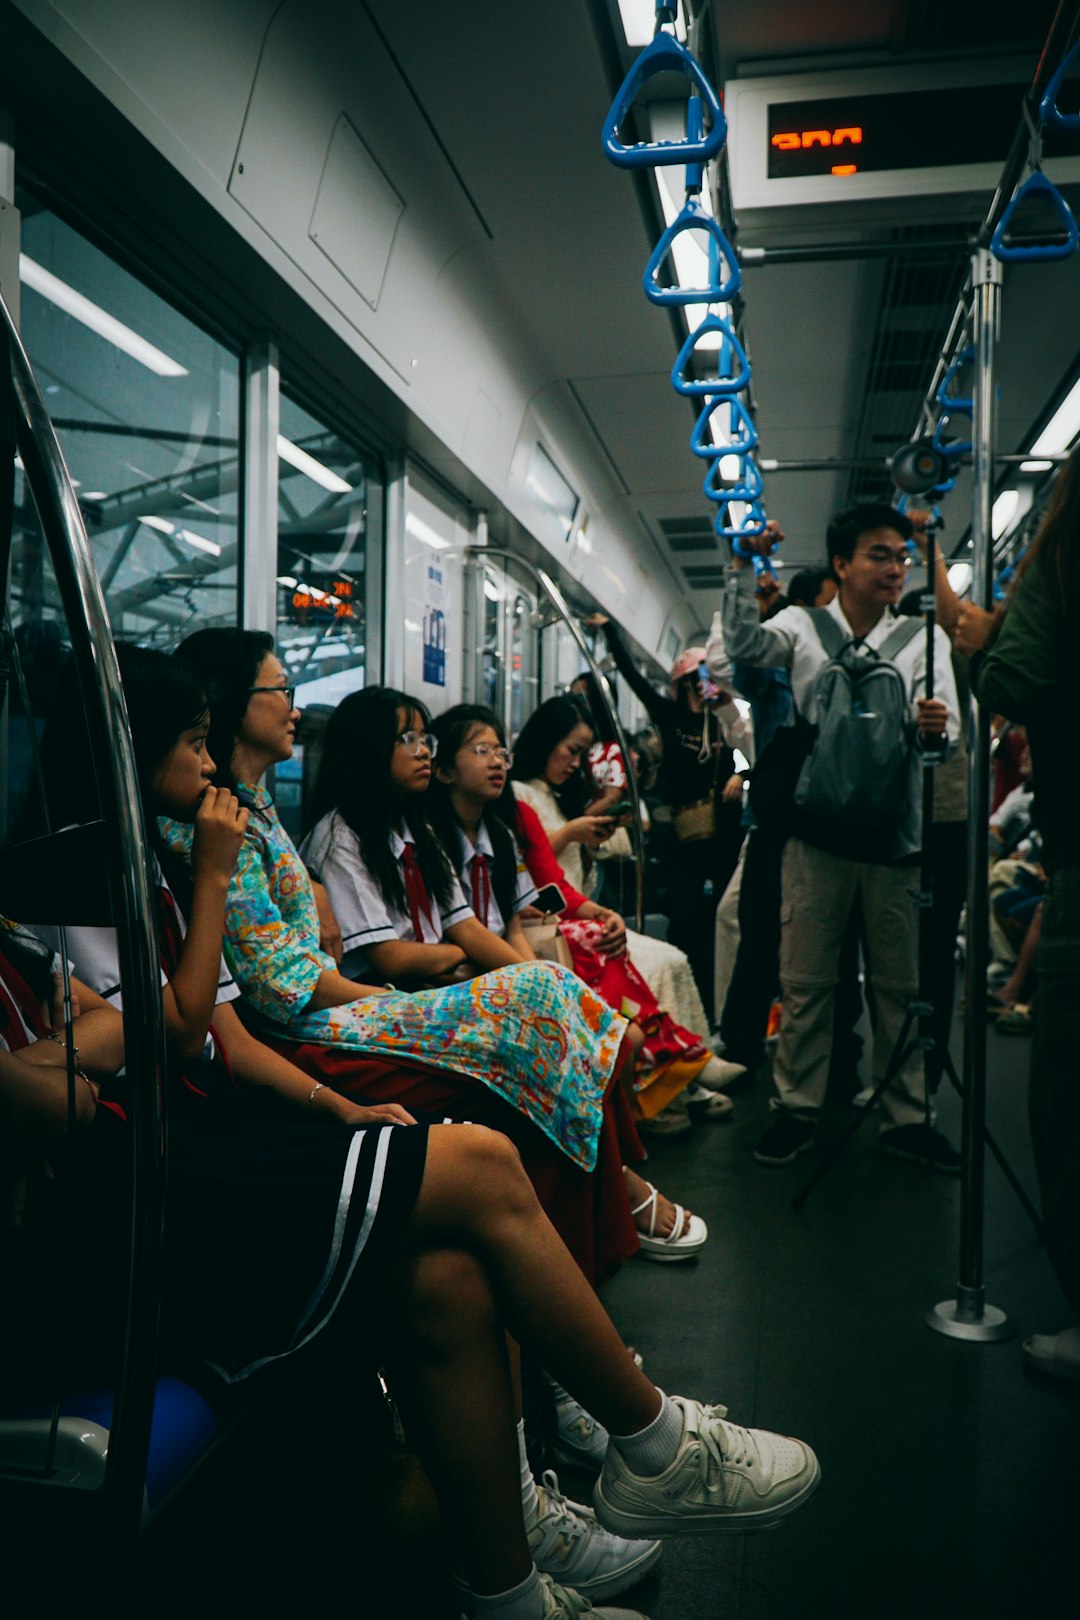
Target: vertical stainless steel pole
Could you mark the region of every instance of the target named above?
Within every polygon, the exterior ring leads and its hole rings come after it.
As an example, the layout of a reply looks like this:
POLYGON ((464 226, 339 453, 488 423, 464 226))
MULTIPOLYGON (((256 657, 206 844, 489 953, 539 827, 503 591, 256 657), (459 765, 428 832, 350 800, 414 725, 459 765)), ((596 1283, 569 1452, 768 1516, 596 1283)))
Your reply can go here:
MULTIPOLYGON (((928 1326, 950 1336, 983 1342, 1004 1338, 1013 1331, 1003 1312, 986 1303, 983 1267, 984 1146, 986 1086, 986 1022, 983 1013, 988 953, 988 834, 990 759, 989 715, 973 700, 969 783, 967 935, 965 986, 966 999, 963 1075, 962 1169, 959 1274, 956 1298, 940 1303, 927 1314, 928 1326)), ((992 606, 992 515, 994 478, 993 456, 995 419, 994 366, 1001 307, 1002 266, 986 249, 978 249, 972 260, 975 372, 973 442, 973 600, 984 609, 992 606)))

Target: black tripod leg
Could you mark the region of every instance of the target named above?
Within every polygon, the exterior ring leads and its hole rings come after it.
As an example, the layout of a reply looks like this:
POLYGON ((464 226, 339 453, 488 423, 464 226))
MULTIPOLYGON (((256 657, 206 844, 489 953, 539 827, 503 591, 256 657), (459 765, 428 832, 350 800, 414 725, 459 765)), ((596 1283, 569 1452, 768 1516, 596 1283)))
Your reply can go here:
MULTIPOLYGON (((1045 1228, 1039 1214, 988 1127, 984 1123, 983 1134, 985 1143, 1030 1219, 1040 1241, 1045 1237, 1045 1228)), ((943 1072, 947 1074, 954 1089, 962 1098, 963 1086, 950 1056, 946 1051, 942 1067, 943 1072)))
POLYGON ((907 1039, 915 1017, 914 1007, 909 1006, 895 1046, 884 1076, 864 1108, 851 1119, 801 1190, 792 1199, 791 1208, 801 1209, 814 1188, 824 1177, 903 1067, 909 1057, 918 1047, 907 1039))

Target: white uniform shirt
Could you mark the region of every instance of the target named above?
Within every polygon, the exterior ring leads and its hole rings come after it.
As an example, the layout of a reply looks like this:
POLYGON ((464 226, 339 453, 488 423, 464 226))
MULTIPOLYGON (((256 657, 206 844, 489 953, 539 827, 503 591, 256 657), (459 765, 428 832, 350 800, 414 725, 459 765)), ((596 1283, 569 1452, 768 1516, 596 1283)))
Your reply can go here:
MULTIPOLYGON (((106 926, 67 926, 63 932, 73 974, 118 1010, 122 1010, 122 992, 117 933, 115 928, 106 926)), ((242 994, 222 957, 215 1006, 235 1001, 242 994)), ((50 925, 32 927, 32 931, 56 949, 59 945, 59 929, 50 925)), ((208 1032, 202 1056, 209 1062, 214 1053, 213 1039, 208 1032)), ((182 938, 186 936, 186 921, 177 905, 176 914, 182 938)), ((157 885, 168 890, 168 886, 159 867, 156 876, 157 885)), ((160 981, 163 988, 168 984, 168 975, 161 968, 160 981)))
MULTIPOLYGON (((806 609, 791 605, 762 624, 753 592, 754 576, 751 568, 727 569, 723 611, 723 632, 727 650, 735 661, 757 666, 790 668, 794 701, 799 714, 813 725, 817 720, 814 692, 817 676, 829 659, 806 609)), ((947 706, 946 732, 949 744, 954 746, 960 734, 958 700, 951 660, 951 646, 942 628, 934 626, 934 696, 947 706)), ((903 679, 914 709, 915 700, 925 696, 926 634, 920 630, 892 660, 903 679)), ((888 609, 861 641, 862 648, 877 651, 901 620, 888 609)), ((847 639, 855 636, 844 614, 839 595, 824 609, 835 619, 847 639)))
MULTIPOLYGON (((473 884, 473 870, 477 854, 488 857, 489 872, 494 863, 494 851, 486 824, 481 820, 479 825, 476 844, 472 844, 463 830, 458 828, 462 864, 461 869, 464 892, 475 900, 476 894, 473 884)), ((528 906, 536 903, 538 892, 515 840, 511 836, 516 864, 513 912, 515 916, 528 906)), ((487 916, 481 915, 474 904, 473 911, 479 921, 492 932, 500 936, 504 935, 507 927, 492 887, 488 903, 487 916)))
MULTIPOLYGON (((415 943, 413 923, 407 906, 402 911, 388 903, 363 861, 357 836, 336 810, 321 818, 300 846, 300 852, 313 877, 325 886, 342 934, 344 954, 340 969, 345 976, 363 981, 363 973, 369 968, 368 947, 393 939, 415 943)), ((449 903, 442 909, 434 895, 429 895, 430 916, 420 907, 421 943, 439 944, 447 929, 474 916, 455 873, 453 874, 449 903)), ((408 829, 403 836, 392 830, 389 842, 405 883, 402 857, 406 845, 415 843, 408 829)))

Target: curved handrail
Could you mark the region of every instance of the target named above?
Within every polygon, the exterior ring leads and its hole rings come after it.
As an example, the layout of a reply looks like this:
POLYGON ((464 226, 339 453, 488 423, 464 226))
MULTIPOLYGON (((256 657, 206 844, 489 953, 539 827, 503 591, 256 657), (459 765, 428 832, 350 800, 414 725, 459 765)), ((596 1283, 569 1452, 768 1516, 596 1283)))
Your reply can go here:
POLYGON ((1057 106, 1057 99, 1069 71, 1080 58, 1080 40, 1066 54, 1048 84, 1039 105, 1038 114, 1040 121, 1049 129, 1065 132, 1080 132, 1080 114, 1063 114, 1057 106))
POLYGON ((631 762, 632 758, 627 738, 619 716, 610 684, 593 654, 577 620, 573 617, 562 593, 546 571, 509 549, 485 546, 466 546, 462 552, 469 561, 499 558, 510 562, 524 571, 542 590, 575 640, 600 691, 626 766, 627 785, 632 807, 633 819, 631 830, 635 859, 635 924, 640 933, 644 927, 644 886, 645 860, 641 800, 631 762))
POLYGON ((711 460, 728 453, 741 453, 754 449, 759 443, 758 431, 743 401, 735 394, 722 394, 706 401, 695 423, 690 440, 690 450, 698 457, 711 460), (709 422, 715 411, 722 405, 730 405, 729 430, 734 436, 725 444, 717 444, 707 435, 709 422))
POLYGON ((616 166, 626 168, 646 168, 708 162, 720 152, 726 139, 727 127, 719 97, 691 52, 670 34, 658 32, 632 65, 617 93, 603 125, 601 139, 605 155, 616 166), (707 135, 695 140, 640 142, 624 145, 619 138, 619 128, 629 112, 642 86, 651 78, 661 73, 674 71, 684 74, 697 88, 709 112, 711 127, 707 135))
POLYGON ((750 363, 730 321, 711 313, 688 335, 677 356, 672 369, 671 380, 676 391, 689 397, 702 397, 708 395, 733 395, 739 393, 750 382, 751 372, 750 363), (729 366, 738 365, 739 370, 731 375, 698 381, 684 376, 685 367, 690 363, 700 338, 712 332, 719 332, 724 340, 720 364, 729 366))
POLYGON ((764 493, 764 479, 757 464, 750 455, 738 455, 736 451, 729 450, 710 461, 703 484, 703 492, 709 500, 720 502, 731 500, 754 502, 764 493), (721 463, 726 455, 737 455, 740 467, 735 483, 727 485, 721 483, 721 463))
POLYGON ((1080 231, 1068 203, 1054 184, 1039 169, 1035 169, 1011 199, 991 239, 990 251, 1000 262, 1048 262, 1062 260, 1071 256, 1080 244, 1080 231), (1009 246, 1005 240, 1005 234, 1017 207, 1036 194, 1049 198, 1065 232, 1065 241, 1060 243, 1042 242, 1009 246))
POLYGON ((665 230, 649 259, 643 278, 645 295, 654 303, 663 306, 675 306, 699 303, 728 302, 742 286, 742 274, 733 250, 717 221, 705 211, 695 196, 689 196, 679 215, 665 230), (676 238, 689 231, 703 231, 709 236, 718 267, 714 272, 710 253, 710 281, 705 287, 660 287, 658 276, 676 238), (719 280, 721 263, 727 270, 727 280, 719 280))
POLYGON ((165 1168, 165 1049, 155 908, 151 890, 149 850, 140 812, 140 794, 123 693, 103 594, 73 486, 35 378, 5 303, 0 297, 0 319, 7 331, 17 412, 16 431, 20 457, 36 505, 67 622, 92 748, 109 858, 109 882, 124 993, 123 1017, 126 1067, 133 1079, 130 1092, 133 1169, 133 1229, 129 1268, 128 1312, 104 1485, 106 1536, 118 1546, 133 1537, 140 1523, 155 1392, 165 1168))

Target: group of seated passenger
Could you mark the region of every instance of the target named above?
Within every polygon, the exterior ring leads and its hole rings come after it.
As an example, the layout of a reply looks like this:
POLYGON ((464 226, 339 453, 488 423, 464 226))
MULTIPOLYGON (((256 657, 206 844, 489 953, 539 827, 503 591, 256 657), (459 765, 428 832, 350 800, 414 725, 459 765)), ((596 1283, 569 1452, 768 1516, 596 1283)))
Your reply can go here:
MULTIPOLYGON (((460 1603, 469 1613, 524 1620, 576 1615, 635 1581, 660 1555, 655 1537, 689 1529, 766 1526, 801 1504, 818 1483, 817 1459, 800 1443, 724 1423, 724 1409, 660 1394, 626 1352, 593 1289, 643 1239, 656 1258, 681 1258, 701 1248, 705 1226, 644 1183, 627 1162, 641 1157, 633 1115, 709 1066, 709 1050, 659 1006, 628 957, 622 920, 569 891, 566 930, 576 973, 534 956, 524 921, 553 858, 539 821, 507 791, 510 756, 498 720, 486 711, 454 709, 434 723, 410 696, 374 687, 347 698, 328 728, 305 864, 283 829, 262 779, 292 751, 298 715, 269 636, 216 629, 191 636, 177 656, 118 647, 154 868, 172 1104, 165 1321, 167 1357, 206 1359, 232 1385, 287 1357, 312 1354, 324 1333, 347 1344, 376 1329, 396 1370, 411 1438, 429 1470, 461 1563, 460 1603), (517 1347, 547 1376, 597 1470, 596 1518, 532 1478, 523 1449, 517 1347), (535 879, 527 852, 542 851, 535 879)), ((0 935, 0 1117, 22 1173, 80 1130, 73 1194, 95 1218, 94 1265, 122 1270, 123 1233, 102 1231, 103 1191, 127 1126, 119 957, 113 929, 82 924, 64 930, 75 1001, 69 1024, 52 1012, 59 963, 46 927, 0 935)), ((51 827, 96 820, 94 767, 81 713, 68 702, 49 721, 40 751, 51 827)), ((43 807, 30 801, 19 832, 28 837, 43 807)))

